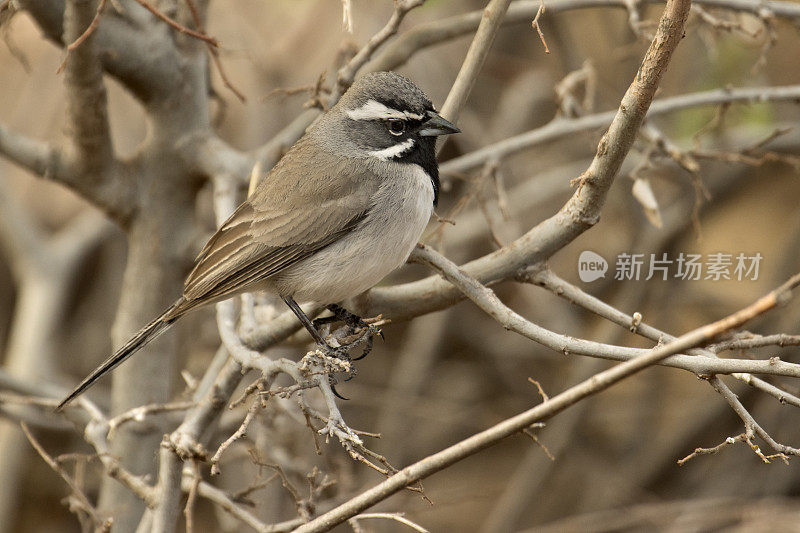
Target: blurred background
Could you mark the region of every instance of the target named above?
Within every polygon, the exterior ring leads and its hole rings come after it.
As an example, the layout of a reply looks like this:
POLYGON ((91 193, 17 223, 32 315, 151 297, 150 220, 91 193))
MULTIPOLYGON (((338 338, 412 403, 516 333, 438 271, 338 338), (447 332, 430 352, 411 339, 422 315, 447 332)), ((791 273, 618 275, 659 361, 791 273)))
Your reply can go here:
MULTIPOLYGON (((399 493, 375 509, 401 512, 431 531, 531 531, 720 530, 799 531, 800 463, 764 463, 744 444, 678 466, 677 461, 701 446, 710 447, 742 432, 741 421, 714 391, 690 372, 655 367, 558 415, 536 434, 546 452, 526 435, 515 436, 424 481, 429 504, 414 492, 399 493)), ((797 271, 800 246, 800 140, 798 103, 768 103, 694 108, 661 115, 648 123, 700 164, 695 175, 639 139, 613 186, 600 223, 557 254, 549 265, 559 276, 627 313, 640 312, 647 323, 676 335, 741 308, 797 271), (614 280, 616 258, 622 254, 657 254, 762 254, 757 280, 614 280), (606 278, 584 283, 577 274, 578 257, 583 250, 592 250, 610 262, 606 278), (636 178, 651 186, 656 207, 631 192, 636 178)), ((551 396, 609 366, 609 362, 554 352, 506 330, 468 302, 447 310, 384 327, 385 338, 359 366, 359 376, 338 389, 351 400, 340 405, 349 426, 383 435, 367 444, 400 468, 542 401, 530 376, 551 396)), ((0 160, 0 195, 30 233, 45 278, 57 271, 59 285, 41 287, 51 305, 41 306, 21 300, 14 248, 0 245, 0 358, 8 371, 34 383, 73 384, 111 351, 110 333, 126 256, 125 235, 75 194, 0 160)), ((502 27, 459 123, 463 133, 447 142, 441 161, 545 124, 559 114, 584 114, 615 109, 640 64, 647 42, 632 31, 626 11, 617 6, 546 13, 541 20, 549 55, 529 21, 502 27)), ((248 97, 243 104, 211 73, 217 97, 213 111, 220 135, 238 149, 252 149, 264 143, 302 112, 310 93, 287 94, 281 90, 313 85, 322 73, 335 73, 337 57, 365 43, 392 15, 390 1, 352 0, 353 35, 342 29, 342 4, 333 0, 240 0, 235 3, 211 2, 206 30, 222 42, 221 58, 231 82, 248 97)), ((574 190, 569 183, 588 166, 602 131, 587 131, 535 147, 500 161, 497 172, 446 175, 438 215, 455 220, 455 225, 430 224, 426 239, 458 264, 490 252, 556 212, 574 190)), ((763 87, 800 84, 798 21, 773 19, 768 29, 758 17, 707 8, 710 19, 694 12, 656 98, 726 87, 763 87)), ((0 23, 0 122, 33 138, 59 142, 65 135, 64 80, 56 71, 64 56, 23 13, 0 23)), ((379 474, 351 460, 334 441, 317 456, 308 429, 278 408, 265 410, 245 441, 228 450, 217 484, 235 494, 258 480, 248 449, 282 466, 299 487, 315 465, 337 481, 323 496, 331 502, 380 482, 379 474)), ((63 501, 68 488, 24 441, 13 460, 25 465, 1 490, 14 492, 15 514, 0 519, 7 531, 56 532, 81 530, 63 501)), ((504 301, 527 319, 556 332, 609 343, 645 347, 651 344, 533 285, 507 283, 494 288, 504 301)), ((441 107, 472 38, 470 34, 420 52, 399 71, 416 82, 441 107)), ((778 442, 800 446, 800 426, 795 409, 728 379, 746 407, 778 442)), ((170 333, 180 338, 185 370, 200 377, 219 344, 212 308, 194 314, 170 333)), ((114 144, 120 154, 133 154, 146 132, 140 106, 113 80, 107 79, 114 144)), ((294 503, 278 479, 249 495, 255 514, 270 522, 294 517, 294 503)), ((482 8, 484 2, 431 0, 408 15, 401 29, 482 8)), ((51 454, 91 450, 67 425, 36 433, 51 454)), ((748 325, 760 333, 797 333, 800 307, 792 305, 748 325)), ((240 531, 243 526, 199 501, 198 531, 240 531)), ((197 198, 198 246, 213 228, 210 187, 197 198)), ((800 362, 800 350, 792 347, 752 350, 748 355, 800 362)), ((96 494, 100 471, 96 460, 82 463, 87 494, 96 494)), ((383 282, 388 285, 429 275, 422 267, 410 265, 383 282)), ((372 520, 360 522, 369 531, 403 531, 403 525, 372 520)), ((103 406, 110 383, 107 379, 90 394, 103 406)), ((661 5, 643 8, 643 21, 658 21, 661 5)), ((789 392, 800 393, 797 381, 774 379, 789 392)), ((230 434, 243 414, 231 412, 230 434)), ((292 346, 283 353, 296 358, 302 351, 292 346)))

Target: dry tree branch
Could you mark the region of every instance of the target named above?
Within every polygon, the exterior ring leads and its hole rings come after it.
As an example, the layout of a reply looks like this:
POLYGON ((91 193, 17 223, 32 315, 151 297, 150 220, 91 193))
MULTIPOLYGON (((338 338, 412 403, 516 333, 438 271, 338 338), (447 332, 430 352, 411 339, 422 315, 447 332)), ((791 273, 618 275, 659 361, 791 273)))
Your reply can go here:
POLYGON ((511 0, 491 0, 483 10, 481 21, 457 76, 441 109, 441 115, 454 123, 457 122, 460 112, 465 104, 481 70, 504 17, 509 6, 511 0))
POLYGON ((108 438, 113 438, 115 430, 124 424, 134 421, 141 422, 147 415, 166 412, 177 411, 185 411, 195 406, 195 401, 179 401, 168 403, 143 405, 132 409, 117 416, 109 420, 108 427, 108 438))
MULTIPOLYGON (((640 320, 636 322, 634 317, 623 312, 567 282, 548 269, 539 269, 534 272, 530 271, 520 277, 522 281, 534 283, 571 302, 597 315, 623 327, 628 328, 636 334, 657 342, 667 342, 675 339, 675 337, 640 320)), ((738 348, 737 339, 724 341, 693 352, 691 356, 677 356, 684 359, 688 365, 675 367, 691 371, 698 375, 730 374, 735 378, 776 398, 780 402, 800 407, 800 398, 793 395, 752 375, 759 372, 735 371, 729 367, 726 371, 712 370, 699 361, 710 361, 717 357, 716 353, 730 346, 738 348)), ((800 341, 796 336, 780 335, 774 335, 766 337, 756 336, 750 339, 740 339, 741 348, 775 345, 781 346, 784 341, 788 346, 800 341), (754 341, 747 345, 747 340, 754 341)), ((761 368, 767 369, 781 362, 772 358, 760 362, 761 368)), ((737 364, 738 359, 716 359, 722 367, 730 363, 737 364)))
POLYGON ((194 458, 191 462, 191 479, 189 486, 188 494, 184 510, 184 515, 187 533, 194 533, 194 511, 195 503, 200 483, 202 479, 199 464, 194 458))
POLYGON ((74 169, 70 168, 69 164, 61 150, 45 142, 32 139, 11 130, 7 126, 0 124, 0 153, 14 163, 26 169, 39 176, 67 183, 75 182, 74 169))
POLYGON ((180 33, 188 35, 196 39, 203 41, 216 48, 221 44, 214 38, 204 33, 201 27, 200 31, 193 30, 183 25, 171 18, 148 2, 147 0, 134 0, 157 18, 161 20, 180 33))
POLYGON ((800 335, 777 334, 765 336, 746 333, 743 335, 739 335, 732 339, 719 342, 709 347, 709 350, 718 353, 722 351, 737 350, 744 350, 772 346, 782 347, 793 346, 800 346, 800 335))
MULTIPOLYGON (((201 480, 197 487, 197 494, 218 506, 233 517, 257 531, 261 533, 278 533, 287 532, 292 530, 303 522, 301 518, 297 518, 274 524, 267 524, 263 522, 247 510, 233 501, 225 492, 206 482, 201 480)), ((184 470, 184 475, 182 483, 182 488, 184 492, 188 492, 194 480, 184 470)))
MULTIPOLYGON (((606 344, 562 335, 545 329, 527 320, 509 308, 488 288, 461 270, 453 263, 427 246, 419 245, 414 254, 415 260, 429 266, 440 273, 444 278, 455 286, 469 299, 498 322, 505 328, 561 353, 587 356, 619 361, 629 361, 647 353, 651 350, 606 344)), ((800 377, 800 365, 781 361, 775 359, 765 360, 719 359, 713 356, 676 355, 658 362, 662 365, 684 369, 699 375, 747 373, 746 368, 756 373, 773 374, 778 369, 779 375, 800 377)), ((662 336, 659 341, 674 339, 674 337, 662 336)))
POLYGON ((538 9, 534 17, 532 22, 532 26, 537 32, 544 48, 545 53, 549 55, 550 51, 545 39, 543 32, 539 23, 539 19, 541 15, 545 13, 545 4, 542 0, 538 9))
POLYGON ((91 22, 84 32, 66 47, 65 53, 65 57, 61 64, 57 69, 57 73, 62 72, 66 65, 67 58, 70 52, 74 51, 78 47, 87 40, 90 35, 94 32, 99 24, 100 18, 104 10, 108 0, 100 0, 95 12, 95 14, 91 22))
POLYGON ((64 185, 96 205, 119 221, 128 219, 133 206, 130 200, 130 189, 122 183, 116 182, 113 186, 106 188, 94 186, 83 171, 76 163, 75 159, 61 148, 48 143, 29 138, 0 124, 0 154, 12 162, 40 177, 64 185))
POLYGON ((103 69, 98 57, 95 41, 96 33, 83 34, 95 23, 97 12, 92 1, 70 0, 66 4, 64 15, 64 28, 65 38, 72 43, 82 38, 83 45, 72 50, 65 59, 65 82, 67 90, 68 127, 70 134, 71 147, 74 151, 77 167, 93 181, 106 177, 101 175, 114 161, 108 117, 106 92, 103 80, 103 69))
MULTIPOLYGON (((393 70, 403 65, 418 51, 475 32, 481 20, 482 11, 477 10, 470 12, 420 24, 401 35, 364 67, 365 71, 393 70)), ((800 19, 800 6, 793 2, 768 0, 763 2, 754 2, 750 0, 696 0, 696 4, 748 13, 759 16, 763 8, 776 17, 793 20, 800 19)), ((546 10, 549 15, 566 11, 582 9, 611 8, 628 9, 629 0, 548 0, 546 10)), ((510 6, 501 24, 530 23, 541 9, 541 0, 515 0, 510 6)), ((663 4, 664 0, 646 0, 650 4, 663 4)))
MULTIPOLYGON (((617 112, 607 111, 573 119, 560 117, 555 118, 545 125, 535 129, 503 140, 450 160, 441 165, 441 173, 451 173, 464 172, 477 167, 491 159, 502 158, 541 143, 557 139, 575 133, 604 127, 612 121, 617 112)), ((647 119, 693 107, 737 103, 757 103, 786 101, 791 103, 800 99, 800 84, 792 86, 724 89, 717 89, 654 100, 647 113, 647 119)))
POLYGON ((765 463, 769 463, 771 459, 777 457, 782 459, 788 465, 788 455, 800 456, 800 449, 794 448, 777 442, 758 424, 754 418, 741 403, 738 398, 722 380, 717 376, 711 376, 708 381, 714 389, 727 401, 736 414, 740 417, 744 424, 745 428, 745 440, 748 444, 753 452, 762 459, 765 463), (752 442, 752 437, 756 435, 761 438, 772 448, 777 452, 775 456, 765 456, 761 451, 759 447, 752 442))
POLYGON ((379 519, 392 520, 402 524, 420 533, 429 533, 428 530, 406 518, 403 513, 394 513, 380 512, 378 513, 362 513, 353 517, 348 520, 349 526, 350 524, 357 533, 365 530, 361 527, 358 521, 365 519, 379 519))
POLYGON ((395 0, 393 13, 386 25, 369 39, 367 43, 337 72, 336 86, 329 99, 329 105, 333 105, 343 93, 353 82, 357 73, 370 58, 374 52, 396 33, 405 16, 412 10, 422 5, 425 0, 395 0))
MULTIPOLYGON (((67 415, 78 423, 83 423, 76 416, 84 413, 89 415, 90 421, 85 430, 84 435, 88 443, 93 446, 108 475, 114 477, 145 501, 150 509, 155 508, 157 501, 156 488, 148 486, 142 478, 136 476, 129 472, 110 454, 107 439, 110 428, 110 421, 105 419, 100 410, 84 398, 80 398, 77 405, 69 407, 67 415)), ((289 531, 303 521, 298 518, 271 525, 263 523, 236 503, 222 491, 204 481, 200 480, 196 488, 197 494, 215 504, 236 518, 260 532, 270 532, 275 533, 289 531)), ((26 383, 19 383, 9 376, 1 379, 3 388, 13 389, 25 394, 37 393, 41 385, 31 386, 26 383)), ((185 470, 181 486, 183 492, 190 493, 195 479, 185 470)), ((55 388, 44 391, 55 398, 62 397, 67 391, 55 388)), ((46 400, 43 404, 51 407, 57 400, 46 400)), ((212 401, 212 403, 226 405, 225 400, 212 401)), ((212 389, 223 388, 220 384, 212 389)), ((152 520, 151 512, 148 519, 152 520)))
MULTIPOLYGON (((793 289, 800 285, 800 273, 750 305, 724 318, 691 331, 666 344, 656 348, 646 354, 599 373, 533 408, 406 467, 388 479, 297 529, 296 533, 307 533, 325 531, 401 490, 409 484, 418 481, 490 446, 509 436, 519 432, 537 422, 550 418, 572 405, 670 356, 706 343, 723 333, 731 330, 789 300, 793 289)), ((457 273, 448 272, 448 279, 458 280, 457 273)))
POLYGON ((724 448, 735 443, 744 441, 747 436, 744 432, 733 437, 727 437, 725 441, 713 447, 708 448, 698 447, 692 453, 677 461, 678 466, 683 466, 684 464, 700 455, 712 455, 718 453, 724 448))
POLYGON ((58 462, 49 455, 38 441, 34 437, 25 423, 21 423, 20 426, 25 436, 36 451, 41 457, 67 484, 71 491, 71 498, 75 499, 77 504, 75 508, 86 513, 92 521, 95 531, 110 532, 113 524, 113 518, 102 518, 91 503, 86 495, 80 487, 58 462))
MULTIPOLYGON (((243 93, 234 86, 228 77, 220 59, 219 54, 218 47, 207 41, 203 41, 205 42, 210 56, 219 74, 224 86, 228 88, 242 103, 246 102, 246 98, 243 93)), ((190 12, 195 25, 201 34, 206 35, 205 29, 202 24, 202 20, 195 4, 193 0, 185 0, 190 12)))
MULTIPOLYGON (((119 459, 112 453, 107 439, 108 431, 108 422, 96 407, 89 411, 93 419, 86 427, 84 433, 85 440, 94 448, 102 464, 107 475, 117 480, 140 499, 145 502, 147 506, 152 508, 156 505, 157 497, 156 490, 147 483, 144 478, 136 475, 124 468, 119 459)), ((81 402, 81 406, 86 409, 87 402, 81 402)))
MULTIPOLYGON (((562 297, 640 335, 660 343, 673 341, 677 338, 642 322, 640 315, 634 318, 591 296, 563 280, 547 269, 543 269, 525 278, 562 297)), ((776 442, 760 426, 731 391, 714 372, 700 372, 698 376, 708 380, 709 384, 720 394, 743 421, 746 429, 744 438, 754 452, 767 462, 769 458, 763 455, 751 441, 753 434, 763 438, 786 461, 785 454, 797 455, 799 450, 776 442)), ((776 398, 782 403, 788 403, 800 407, 800 399, 791 394, 748 373, 739 373, 731 372, 732 376, 776 398)), ((694 453, 679 461, 681 465, 698 454, 715 453, 725 444, 738 441, 729 439, 722 446, 709 449, 698 448, 694 453)), ((714 346, 693 350, 694 357, 716 357, 714 346)), ((775 343, 794 338, 792 336, 775 335, 767 338, 775 343)), ((778 363, 772 357, 766 364, 778 363)))

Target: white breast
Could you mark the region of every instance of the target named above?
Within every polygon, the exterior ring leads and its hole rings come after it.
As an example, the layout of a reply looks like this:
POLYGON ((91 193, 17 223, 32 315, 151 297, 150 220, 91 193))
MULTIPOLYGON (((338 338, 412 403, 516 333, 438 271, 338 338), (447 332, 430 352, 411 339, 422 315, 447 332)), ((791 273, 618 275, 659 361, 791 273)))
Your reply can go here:
POLYGON ((383 182, 373 198, 373 206, 368 215, 353 232, 317 253, 289 268, 274 280, 280 293, 293 295, 298 301, 314 301, 326 304, 337 302, 364 292, 405 262, 421 236, 432 214, 434 194, 430 176, 418 165, 388 162, 394 171, 394 177, 383 182))

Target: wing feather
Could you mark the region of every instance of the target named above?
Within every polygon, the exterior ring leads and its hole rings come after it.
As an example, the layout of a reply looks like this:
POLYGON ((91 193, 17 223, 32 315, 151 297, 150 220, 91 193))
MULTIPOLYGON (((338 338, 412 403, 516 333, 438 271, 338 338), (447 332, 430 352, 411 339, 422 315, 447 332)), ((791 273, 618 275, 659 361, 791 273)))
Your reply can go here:
POLYGON ((378 182, 363 174, 347 172, 346 163, 342 158, 323 151, 312 158, 307 158, 303 174, 316 176, 315 180, 297 180, 295 167, 293 172, 284 162, 305 142, 303 137, 287 154, 268 176, 264 178, 250 199, 241 204, 210 239, 198 255, 195 267, 187 279, 184 289, 185 305, 197 305, 245 290, 247 286, 274 275, 338 240, 355 228, 368 214, 378 182))
POLYGON ((245 237, 237 237, 230 242, 222 235, 215 240, 217 247, 212 245, 205 253, 187 280, 183 297, 191 301, 216 299, 242 291, 248 286, 274 275, 289 266, 305 258, 336 241, 354 229, 367 215, 366 211, 357 214, 340 227, 318 241, 285 246, 272 247, 245 237))

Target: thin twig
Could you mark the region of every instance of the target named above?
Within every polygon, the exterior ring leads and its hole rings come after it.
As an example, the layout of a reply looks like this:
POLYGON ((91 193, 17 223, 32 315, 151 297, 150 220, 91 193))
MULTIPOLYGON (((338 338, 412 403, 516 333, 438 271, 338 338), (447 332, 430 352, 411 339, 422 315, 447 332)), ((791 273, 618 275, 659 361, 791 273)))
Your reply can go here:
MULTIPOLYGON (((656 342, 672 341, 675 337, 644 322, 633 315, 626 314, 597 298, 588 294, 557 276, 547 268, 536 271, 533 275, 526 273, 522 280, 534 283, 583 308, 625 328, 629 328, 632 323, 636 324, 635 333, 656 342)), ((697 366, 679 367, 693 372, 698 375, 721 374, 730 374, 735 378, 778 399, 778 401, 800 407, 800 399, 752 375, 754 373, 759 373, 757 369, 752 369, 756 372, 720 372, 718 368, 712 371, 704 365, 697 366)), ((723 341, 692 353, 692 357, 686 358, 689 363, 700 358, 716 357, 716 353, 730 345, 735 345, 738 338, 744 348, 748 340, 752 340, 753 348, 760 345, 757 341, 763 339, 766 345, 773 343, 780 346, 781 340, 794 339, 794 336, 773 335, 768 337, 756 336, 750 339, 743 339, 739 336, 730 341, 723 341)), ((774 360, 763 362, 762 369, 779 363, 774 360)), ((716 359, 723 364, 738 361, 733 359, 716 359)))
POLYGON ((261 398, 256 398, 252 403, 245 417, 237 430, 220 445, 210 460, 211 468, 211 476, 220 474, 219 463, 222 454, 235 442, 245 436, 248 428, 261 408, 261 398))
POLYGON ((64 59, 57 70, 57 74, 62 72, 66 65, 68 54, 81 45, 96 29, 99 24, 100 19, 108 0, 100 0, 93 19, 90 24, 80 36, 66 47, 66 53, 64 59))
POLYGON ((207 35, 204 33, 193 30, 183 25, 171 18, 155 7, 151 3, 146 0, 134 0, 159 19, 166 23, 180 33, 185 34, 205 42, 214 47, 219 47, 220 45, 219 41, 212 37, 207 35))
POLYGON ((351 518, 350 519, 351 524, 363 519, 384 519, 396 521, 420 533, 428 533, 428 530, 421 526, 406 518, 403 513, 362 513, 351 518))
MULTIPOLYGON (((246 98, 243 93, 236 88, 229 79, 222 64, 217 46, 205 40, 210 55, 223 83, 242 103, 246 102, 246 98)), ((201 34, 206 35, 199 13, 195 5, 193 0, 185 0, 196 26, 201 34)))
POLYGON ((532 27, 536 30, 543 45, 545 53, 549 54, 550 52, 543 33, 540 26, 539 21, 540 16, 545 13, 545 5, 543 0, 542 0, 540 5, 532 22, 532 27))
MULTIPOLYGON (((440 171, 444 174, 466 172, 483 164, 488 160, 494 158, 502 158, 533 146, 579 132, 607 127, 616 114, 615 110, 570 119, 558 117, 541 127, 497 142, 461 156, 449 160, 440 166, 440 171)), ((647 112, 647 117, 653 117, 694 107, 735 103, 748 104, 775 101, 797 102, 800 97, 800 84, 795 86, 719 89, 687 94, 654 100, 647 112)))
POLYGON ((184 515, 186 523, 186 533, 194 533, 194 508, 199 486, 201 481, 201 476, 198 462, 196 460, 192 460, 192 480, 190 484, 186 504, 184 510, 184 515))
POLYGON ((337 84, 329 99, 329 106, 332 106, 352 83, 357 73, 371 57, 374 52, 396 33, 401 23, 408 12, 422 5, 425 0, 395 0, 393 13, 386 25, 369 39, 367 43, 337 72, 337 84))
POLYGON ((97 512, 89 501, 87 497, 81 489, 62 467, 59 463, 50 456, 32 434, 24 422, 19 425, 28 440, 36 451, 49 466, 58 474, 62 477, 72 491, 72 496, 80 502, 80 509, 86 512, 91 518, 96 528, 101 531, 110 531, 113 523, 113 518, 102 518, 97 512))

